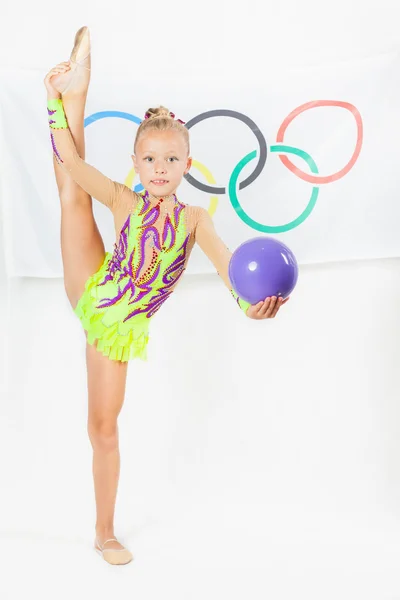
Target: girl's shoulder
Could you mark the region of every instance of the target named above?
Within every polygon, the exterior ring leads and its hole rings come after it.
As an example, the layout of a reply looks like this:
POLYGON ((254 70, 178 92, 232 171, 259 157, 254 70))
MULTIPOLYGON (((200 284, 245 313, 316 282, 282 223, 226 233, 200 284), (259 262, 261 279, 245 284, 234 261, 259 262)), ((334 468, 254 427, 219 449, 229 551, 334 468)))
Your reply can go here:
POLYGON ((207 210, 203 207, 186 204, 185 206, 186 220, 189 230, 194 232, 199 225, 201 223, 211 218, 207 210))
POLYGON ((208 213, 207 209, 203 208, 203 207, 186 204, 185 209, 188 215, 190 215, 197 220, 202 219, 209 217, 209 213, 208 213))
POLYGON ((125 185, 118 182, 119 190, 119 195, 118 193, 119 200, 117 209, 122 211, 126 210, 128 212, 133 212, 136 208, 138 204, 142 199, 140 195, 125 185))

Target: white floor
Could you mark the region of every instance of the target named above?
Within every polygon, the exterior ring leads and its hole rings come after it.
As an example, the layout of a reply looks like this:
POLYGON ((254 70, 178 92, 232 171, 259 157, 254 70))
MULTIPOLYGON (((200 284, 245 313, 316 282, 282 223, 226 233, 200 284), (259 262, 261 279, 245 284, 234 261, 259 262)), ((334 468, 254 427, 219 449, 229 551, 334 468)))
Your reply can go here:
MULTIPOLYGON (((241 599, 262 600, 400 600, 400 420, 395 383, 389 390, 388 380, 397 369, 391 343, 397 338, 397 321, 372 313, 367 327, 374 329, 378 318, 384 330, 376 344, 371 344, 355 305, 351 318, 353 330, 346 341, 337 323, 346 318, 342 307, 334 324, 328 325, 336 301, 312 324, 305 307, 316 279, 321 298, 337 285, 338 275, 333 267, 317 271, 305 270, 294 307, 268 326, 268 340, 260 346, 266 357, 246 362, 246 354, 260 330, 242 319, 216 278, 201 287, 198 282, 183 282, 176 301, 171 300, 153 333, 150 364, 136 364, 130 372, 126 402, 120 419, 122 468, 117 510, 117 532, 135 554, 135 561, 126 567, 111 568, 92 550, 93 512, 90 447, 86 435, 86 404, 82 336, 78 322, 69 310, 60 280, 15 280, 9 289, 6 335, 5 377, 6 391, 1 400, 0 441, 1 484, 0 507, 0 600, 95 598, 199 600, 241 599), (204 305, 209 294, 224 307, 218 331, 210 338, 207 315, 184 314, 180 325, 188 342, 178 340, 175 319, 180 306, 196 301, 204 305), (266 389, 246 393, 249 379, 259 378, 261 365, 265 365, 266 389), (363 357, 355 357, 351 337, 357 335, 358 323, 365 347, 363 357), (342 340, 342 351, 333 362, 328 349, 342 340), (385 380, 376 379, 373 370, 378 367, 386 370, 385 380), (288 338, 296 321, 296 337, 288 338), (372 372, 366 383, 362 369, 372 372)), ((374 280, 374 286, 388 288, 399 263, 390 261, 378 267, 372 264, 339 274, 363 293, 361 281, 374 280)), ((395 307, 399 297, 385 301, 386 313, 395 307)), ((374 307, 380 292, 370 299, 374 307)))
POLYGON ((181 515, 172 522, 168 519, 151 523, 143 516, 137 519, 136 528, 129 531, 126 538, 136 555, 135 561, 126 567, 114 568, 104 563, 93 553, 83 535, 46 535, 42 533, 10 532, 2 537, 2 558, 1 597, 5 599, 34 598, 136 598, 151 600, 158 598, 198 599, 209 598, 273 598, 278 600, 290 598, 359 599, 371 600, 400 598, 398 575, 399 553, 399 532, 388 522, 386 526, 366 521, 361 526, 352 522, 350 514, 339 520, 337 515, 309 515, 309 526, 296 520, 288 509, 288 520, 272 522, 270 531, 249 532, 249 522, 243 522, 243 507, 237 506, 226 520, 223 503, 181 515))

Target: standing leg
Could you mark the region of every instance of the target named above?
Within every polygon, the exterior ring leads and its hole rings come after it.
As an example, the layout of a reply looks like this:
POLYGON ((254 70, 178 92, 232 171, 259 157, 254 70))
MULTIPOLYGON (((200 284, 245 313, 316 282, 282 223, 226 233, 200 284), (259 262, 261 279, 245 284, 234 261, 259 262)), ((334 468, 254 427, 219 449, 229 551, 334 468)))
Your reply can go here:
MULTIPOLYGON (((104 357, 94 346, 87 344, 87 373, 89 405, 88 410, 88 431, 93 450, 93 472, 97 515, 96 524, 96 544, 103 552, 104 559, 113 564, 126 564, 132 560, 132 554, 116 541, 106 541, 114 537, 114 514, 120 468, 117 421, 124 400, 127 370, 127 364, 104 357)), ((61 204, 61 241, 65 288, 71 304, 74 308, 83 291, 87 278, 98 270, 105 256, 104 245, 93 216, 91 197, 74 182, 54 159, 54 168, 61 204)), ((82 28, 77 34, 72 55, 74 66, 65 63, 55 84, 62 95, 67 121, 79 155, 83 160, 85 156, 84 123, 84 112, 90 76, 90 52, 89 35, 86 28, 82 28)))
POLYGON ((96 520, 96 547, 102 549, 105 543, 103 557, 113 564, 126 564, 132 560, 132 554, 114 539, 114 514, 120 470, 120 461, 117 420, 124 401, 127 370, 127 363, 111 360, 104 356, 92 346, 88 344, 87 351, 88 392, 89 396, 88 431, 93 450, 93 472, 97 515, 96 520), (113 540, 105 544, 106 540, 113 540))

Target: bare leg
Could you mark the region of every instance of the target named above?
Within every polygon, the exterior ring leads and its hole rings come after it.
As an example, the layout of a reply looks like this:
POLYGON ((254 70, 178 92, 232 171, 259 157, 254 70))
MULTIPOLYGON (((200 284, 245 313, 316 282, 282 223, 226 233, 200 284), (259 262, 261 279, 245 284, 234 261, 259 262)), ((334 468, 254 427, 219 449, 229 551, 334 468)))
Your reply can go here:
MULTIPOLYGON (((53 159, 55 164, 55 170, 61 204, 61 247, 64 271, 64 282, 67 295, 74 309, 83 292, 86 281, 102 264, 105 254, 104 244, 94 218, 91 197, 70 178, 53 159)), ((63 100, 64 107, 69 126, 77 148, 78 153, 84 160, 85 156, 84 129, 83 121, 86 96, 66 96, 63 100)))
MULTIPOLYGON (((92 346, 87 344, 86 358, 87 362, 88 400, 89 404, 88 417, 88 431, 93 450, 93 471, 96 505, 96 535, 102 545, 106 539, 114 538, 114 515, 120 468, 117 421, 124 400, 127 371, 127 364, 111 360, 104 356, 92 346)), ((66 290, 73 307, 83 292, 86 279, 98 269, 104 258, 104 246, 93 216, 92 207, 92 199, 78 186, 67 176, 61 184, 62 223, 61 227, 62 245, 66 290)), ((80 156, 84 159, 84 139, 83 116, 85 99, 80 96, 62 98, 68 122, 80 156)), ((123 564, 132 560, 129 551, 120 551, 124 547, 117 542, 110 542, 106 545, 107 551, 106 558, 116 564, 123 564), (111 549, 118 549, 118 553, 112 553, 111 549)), ((61 171, 59 178, 63 177, 65 173, 61 171)))
MULTIPOLYGON (((124 400, 127 370, 127 363, 123 363, 106 358, 94 347, 87 344, 87 372, 89 407, 88 412, 88 431, 93 450, 93 472, 97 515, 96 520, 96 535, 100 545, 110 538, 114 538, 114 514, 120 468, 117 421, 124 400)), ((93 216, 92 199, 54 160, 54 169, 61 202, 61 241, 65 288, 73 308, 82 294, 87 278, 99 269, 105 255, 104 245, 93 216)), ((67 121, 79 155, 85 159, 84 120, 84 112, 90 73, 83 71, 78 73, 63 95, 63 103, 67 121)), ((132 554, 116 541, 107 543, 104 558, 113 564, 125 564, 132 559, 132 554)), ((59 84, 61 88, 71 75, 66 74, 59 77, 59 84)), ((84 61, 90 65, 90 55, 84 61)))
MULTIPOLYGON (((64 273, 64 281, 66 292, 72 306, 76 306, 78 300, 82 294, 88 277, 97 271, 104 259, 105 253, 103 242, 93 215, 92 200, 90 196, 74 182, 68 173, 63 170, 53 157, 54 170, 61 203, 61 245, 64 273)), ((74 62, 70 72, 54 77, 54 84, 61 90, 65 86, 67 90, 62 96, 67 121, 79 155, 83 160, 85 156, 84 121, 85 106, 90 78, 90 41, 89 34, 86 28, 82 28, 77 34, 71 58, 79 62, 79 66, 74 62)))
MULTIPOLYGON (((125 392, 127 369, 127 363, 112 361, 105 357, 92 346, 87 345, 87 361, 89 404, 88 421, 88 431, 93 450, 93 471, 97 514, 96 523, 96 535, 102 545, 106 539, 114 538, 114 514, 120 470, 120 456, 119 452, 117 419, 123 405, 125 392)), ((109 551, 108 558, 129 563, 131 556, 129 552, 112 553, 109 551)), ((118 542, 109 542, 106 547, 110 550, 123 548, 118 542)))

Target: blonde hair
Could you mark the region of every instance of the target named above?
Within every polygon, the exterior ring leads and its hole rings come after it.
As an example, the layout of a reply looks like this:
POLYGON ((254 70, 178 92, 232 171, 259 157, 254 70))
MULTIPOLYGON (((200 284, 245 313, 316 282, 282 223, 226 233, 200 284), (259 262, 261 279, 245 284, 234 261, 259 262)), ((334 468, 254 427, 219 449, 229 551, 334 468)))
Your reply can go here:
POLYGON ((144 134, 150 131, 161 131, 174 130, 180 132, 184 137, 189 155, 190 150, 189 133, 183 122, 175 119, 175 115, 163 106, 156 108, 150 108, 146 111, 144 119, 138 128, 134 144, 134 152, 136 152, 136 147, 139 140, 144 134))

